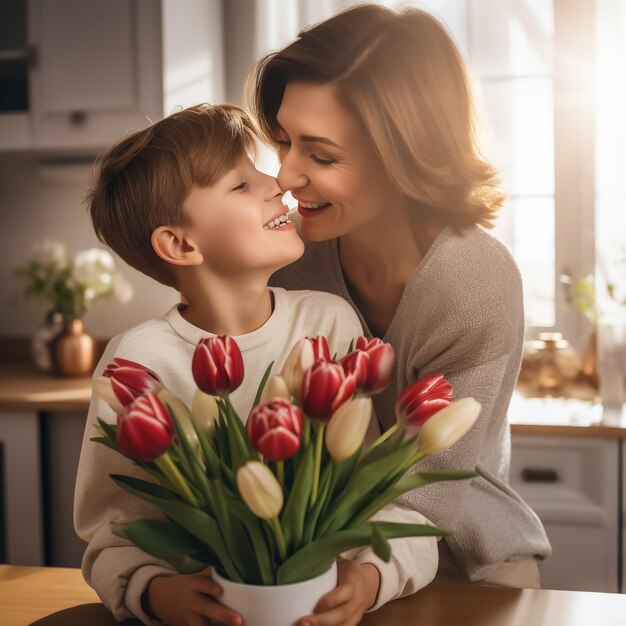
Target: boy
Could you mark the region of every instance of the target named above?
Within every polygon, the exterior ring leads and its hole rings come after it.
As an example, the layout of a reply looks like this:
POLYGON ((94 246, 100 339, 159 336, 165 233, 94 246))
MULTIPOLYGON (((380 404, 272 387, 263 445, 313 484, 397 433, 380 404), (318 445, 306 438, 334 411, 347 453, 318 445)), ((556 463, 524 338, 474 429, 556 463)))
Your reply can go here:
MULTIPOLYGON (((304 247, 287 215, 276 180, 256 170, 250 158, 256 139, 253 125, 243 110, 233 105, 199 105, 174 114, 120 141, 104 157, 88 203, 97 236, 133 267, 181 292, 188 304, 172 307, 162 318, 146 322, 112 339, 94 373, 95 378, 115 356, 136 361, 157 372, 167 387, 190 406, 195 387, 191 373, 191 357, 200 338, 218 334, 234 336, 242 352, 247 380, 230 398, 243 420, 249 413, 257 385, 268 362, 274 361, 274 373, 279 372, 293 345, 302 338, 322 334, 328 337, 331 353, 345 354, 351 339, 361 334, 361 327, 351 307, 340 297, 324 293, 267 288, 270 274, 301 257, 304 247)), ((117 488, 108 475, 116 472, 146 478, 138 468, 103 446, 91 442, 96 417, 115 422, 113 410, 93 394, 82 447, 75 494, 75 524, 77 532, 88 544, 83 560, 83 575, 118 620, 136 616, 148 625, 165 621, 172 626, 206 624, 209 618, 231 625, 241 624, 241 617, 215 600, 221 591, 209 576, 209 568, 199 575, 178 575, 168 563, 147 555, 126 540, 120 530, 132 519, 160 516, 156 509, 117 488)), ((421 587, 433 578, 437 564, 435 539, 403 544, 402 555, 385 565, 368 550, 353 552, 354 561, 341 562, 338 587, 326 597, 320 614, 305 618, 313 626, 318 619, 330 618, 335 625, 351 622, 366 610, 421 587), (420 559, 420 572, 413 572, 420 559), (430 561, 422 553, 426 547, 430 561)), ((393 520, 423 522, 422 516, 393 506, 393 520)))

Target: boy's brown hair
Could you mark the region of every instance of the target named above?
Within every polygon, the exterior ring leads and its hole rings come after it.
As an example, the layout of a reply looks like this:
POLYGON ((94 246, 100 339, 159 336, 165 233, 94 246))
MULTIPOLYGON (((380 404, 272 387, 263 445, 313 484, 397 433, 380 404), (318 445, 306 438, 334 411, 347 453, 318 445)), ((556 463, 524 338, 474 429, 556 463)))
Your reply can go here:
POLYGON ((181 110, 121 139, 98 161, 96 180, 88 195, 87 200, 94 228, 98 238, 116 252, 126 263, 163 284, 177 287, 171 266, 157 255, 151 244, 151 234, 160 226, 177 226, 186 222, 182 207, 193 186, 206 187, 214 184, 246 154, 254 152, 256 132, 253 122, 244 110, 234 105, 216 105, 202 104, 181 110))

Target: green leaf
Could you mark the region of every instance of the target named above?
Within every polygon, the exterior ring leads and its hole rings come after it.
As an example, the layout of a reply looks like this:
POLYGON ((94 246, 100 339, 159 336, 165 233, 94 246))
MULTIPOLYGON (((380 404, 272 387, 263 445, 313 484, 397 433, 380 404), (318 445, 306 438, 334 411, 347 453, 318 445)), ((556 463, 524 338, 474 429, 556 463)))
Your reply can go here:
POLYGON ((147 498, 153 498, 165 500, 170 500, 176 502, 183 502, 183 500, 175 493, 161 486, 154 483, 137 478, 123 475, 111 474, 110 477, 122 488, 143 498, 150 502, 153 501, 147 498))
POLYGON ((119 486, 130 493, 134 494, 155 505, 168 517, 205 544, 218 555, 222 567, 230 579, 236 582, 242 582, 227 548, 223 543, 218 525, 213 517, 208 513, 190 506, 183 502, 176 496, 163 488, 132 477, 117 475, 111 476, 119 486))
POLYGON ((318 496, 313 507, 308 513, 306 517, 304 530, 303 541, 305 544, 310 542, 313 538, 318 521, 323 510, 325 509, 328 502, 330 486, 331 486, 332 467, 332 463, 327 463, 322 473, 318 492, 318 496))
POLYGON ((230 448, 228 432, 228 426, 226 421, 224 404, 222 400, 218 399, 217 401, 219 409, 219 416, 214 439, 213 440, 213 445, 220 459, 221 459, 230 467, 232 467, 232 461, 230 452, 230 448))
POLYGON ((371 545, 372 535, 372 527, 376 526, 381 534, 388 540, 396 537, 438 536, 448 534, 435 526, 420 524, 407 524, 388 522, 375 522, 366 524, 361 527, 340 531, 316 540, 305 546, 281 565, 277 573, 277 584, 285 584, 299 582, 316 576, 327 570, 338 555, 349 549, 371 545))
POLYGON ((100 418, 97 418, 98 425, 100 426, 101 432, 104 436, 108 437, 111 441, 117 444, 117 426, 109 423, 105 421, 100 418))
POLYGON ((270 552, 272 548, 267 542, 263 532, 261 520, 257 517, 237 495, 225 491, 224 493, 227 505, 232 514, 243 523, 249 535, 255 554, 255 560, 257 562, 262 584, 267 585, 274 584, 274 572, 272 560, 270 552))
POLYGON ((302 542, 304 520, 306 515, 309 498, 312 486, 314 467, 314 455, 313 446, 308 446, 304 451, 304 455, 298 467, 291 491, 286 504, 283 509, 280 518, 288 551, 292 550, 302 542))
POLYGON ((261 576, 257 566, 257 560, 247 532, 243 524, 232 514, 227 504, 222 483, 218 480, 212 480, 211 485, 211 491, 214 497, 216 520, 226 547, 243 580, 251 584, 261 583, 261 576))
POLYGON ((389 487, 390 475, 394 475, 403 468, 414 453, 414 442, 406 442, 394 452, 385 457, 363 466, 359 465, 355 471, 352 479, 336 502, 319 531, 318 535, 325 535, 336 529, 344 528, 348 522, 362 506, 358 501, 365 497, 369 500, 386 491, 389 487))
POLYGON ((478 473, 474 471, 458 470, 436 470, 438 471, 418 472, 404 477, 399 480, 394 487, 394 491, 399 495, 430 483, 443 481, 468 479, 478 476, 478 473))
POLYGON ((209 488, 209 483, 203 468, 200 466, 195 452, 188 440, 186 435, 174 410, 168 403, 167 408, 174 424, 178 439, 182 447, 186 461, 191 470, 195 485, 200 493, 205 505, 213 511, 214 505, 209 488))
POLYGON ((200 448, 204 459, 207 477, 210 479, 217 479, 219 476, 219 459, 206 434, 202 428, 197 424, 195 420, 191 420, 200 444, 200 448))
POLYGON ((402 445, 403 441, 402 437, 398 436, 393 436, 386 440, 371 450, 361 461, 360 465, 363 466, 370 464, 380 459, 385 457, 394 452, 402 445))
POLYGON ((274 362, 272 361, 266 369, 256 393, 252 408, 256 407, 259 403, 261 396, 266 384, 271 372, 274 362))
POLYGON ((215 566, 213 562, 198 560, 191 557, 187 557, 177 568, 177 571, 181 574, 194 574, 198 573, 204 569, 209 565, 215 566))
POLYGON ((250 449, 241 420, 235 411, 228 397, 224 401, 224 411, 227 422, 227 431, 233 471, 236 475, 237 470, 247 462, 251 458, 250 449))
POLYGON ((394 486, 385 491, 369 502, 366 506, 356 513, 354 517, 349 522, 348 526, 357 526, 369 520, 375 513, 394 500, 403 494, 430 483, 448 480, 460 480, 475 477, 477 473, 470 471, 443 470, 437 471, 417 473, 401 478, 394 486))
POLYGON ((332 505, 333 501, 341 494, 351 479, 357 467, 361 453, 360 448, 350 457, 343 461, 339 465, 338 472, 334 488, 329 501, 329 505, 332 505))
POLYGON ((90 441, 102 444, 118 453, 119 450, 117 445, 112 443, 111 442, 107 437, 103 436, 97 436, 99 437, 94 437, 90 438, 90 441))
POLYGON ((186 556, 204 550, 204 544, 198 540, 192 535, 170 521, 149 519, 129 523, 124 530, 125 534, 133 543, 146 552, 151 555, 168 561, 182 556, 186 556))
POLYGON ((385 562, 389 562, 391 555, 391 547, 386 538, 380 530, 378 526, 372 525, 371 544, 375 554, 385 562))

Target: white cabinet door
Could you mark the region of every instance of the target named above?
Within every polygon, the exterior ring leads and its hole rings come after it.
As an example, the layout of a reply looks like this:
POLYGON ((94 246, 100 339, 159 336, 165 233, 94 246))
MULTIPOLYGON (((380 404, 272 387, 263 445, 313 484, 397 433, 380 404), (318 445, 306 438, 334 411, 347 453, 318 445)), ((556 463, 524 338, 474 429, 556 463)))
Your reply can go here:
POLYGON ((102 2, 91 0, 32 0, 30 7, 30 36, 37 53, 38 61, 31 74, 33 136, 35 148, 98 148, 108 146, 126 132, 144 127, 147 117, 159 117, 162 109, 162 93, 160 47, 160 3, 153 0, 109 0, 102 2))
POLYGON ((535 511, 543 523, 553 548, 552 557, 540 565, 543 588, 613 592, 618 592, 618 540, 619 442, 615 440, 518 436, 512 438, 511 484, 535 511))
MULTIPOLYGON (((0 149, 99 150, 110 145, 126 132, 145 127, 148 118, 153 119, 161 116, 163 96, 161 54, 161 3, 157 0, 108 0, 102 3, 95 0, 28 0, 29 43, 36 57, 30 72, 30 112, 19 116, 22 122, 19 133, 3 133, 0 139, 0 149)), ((0 116, 0 128, 16 124, 7 117, 0 116)))

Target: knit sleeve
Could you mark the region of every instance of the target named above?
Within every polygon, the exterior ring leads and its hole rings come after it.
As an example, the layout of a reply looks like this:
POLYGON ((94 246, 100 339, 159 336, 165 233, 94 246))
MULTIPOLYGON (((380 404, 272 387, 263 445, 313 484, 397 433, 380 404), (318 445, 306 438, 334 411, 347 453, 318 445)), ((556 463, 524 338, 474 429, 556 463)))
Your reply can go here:
MULTIPOLYGON (((94 394, 90 404, 81 451, 74 497, 74 523, 76 532, 87 544, 82 563, 83 576, 88 584, 96 591, 103 603, 119 621, 133 617, 138 618, 150 626, 156 626, 162 623, 150 617, 142 610, 141 597, 150 580, 156 575, 171 575, 177 573, 171 564, 151 556, 134 546, 123 534, 123 528, 132 521, 147 518, 162 518, 160 511, 142 500, 120 489, 110 478, 110 474, 122 474, 147 479, 146 474, 124 457, 101 444, 89 440, 98 434, 94 427, 97 416, 108 422, 114 422, 115 416, 111 408, 102 400, 94 394)), ((112 340, 93 376, 99 375, 107 364, 116 356, 123 356, 132 360, 133 354, 119 347, 117 340, 112 340)))
MULTIPOLYGON (((376 555, 371 547, 353 549, 340 554, 343 558, 355 560, 361 563, 369 563, 375 566, 380 574, 380 584, 376 600, 366 612, 373 612, 390 601, 413 594, 431 582, 435 576, 438 565, 437 537, 409 537, 392 539, 390 541, 392 552, 389 562, 385 562, 376 555)), ((430 524, 429 520, 422 515, 411 509, 396 503, 397 501, 384 507, 371 518, 372 521, 387 521, 411 524, 430 524)))
MULTIPOLYGON (((480 475, 470 480, 437 482, 399 497, 399 502, 421 513, 442 528, 452 530, 453 534, 445 539, 459 561, 459 565, 469 573, 475 566, 468 546, 461 546, 455 551, 455 529, 461 527, 469 528, 475 522, 467 515, 469 499, 487 489, 491 478, 483 465, 500 474, 498 481, 506 480, 505 474, 508 469, 508 426, 506 415, 520 365, 523 336, 523 314, 521 306, 521 290, 509 287, 509 297, 505 292, 497 307, 482 306, 480 301, 474 303, 474 317, 454 339, 430 361, 415 364, 415 378, 441 371, 451 385, 454 400, 471 396, 481 403, 481 411, 478 419, 469 432, 450 448, 425 458, 410 469, 409 473, 442 469, 458 469, 475 470, 480 475), (471 483, 476 489, 468 489, 471 483)), ((511 510, 500 502, 486 501, 494 510, 483 510, 475 531, 488 539, 490 519, 496 521, 503 510, 511 510)), ((512 492, 508 494, 502 493, 498 498, 519 498, 512 492)), ((504 489, 500 483, 498 489, 504 489)))

